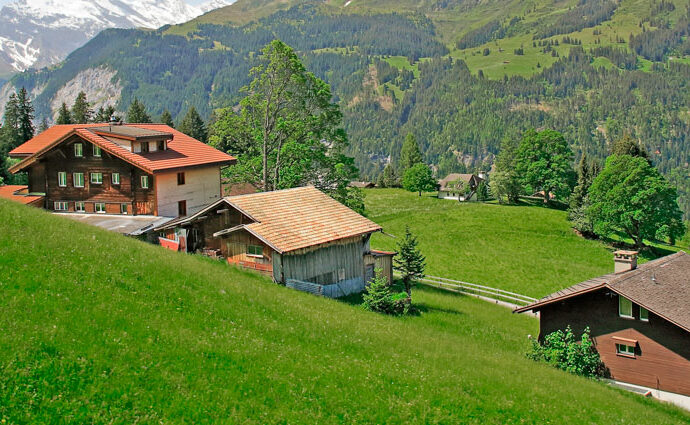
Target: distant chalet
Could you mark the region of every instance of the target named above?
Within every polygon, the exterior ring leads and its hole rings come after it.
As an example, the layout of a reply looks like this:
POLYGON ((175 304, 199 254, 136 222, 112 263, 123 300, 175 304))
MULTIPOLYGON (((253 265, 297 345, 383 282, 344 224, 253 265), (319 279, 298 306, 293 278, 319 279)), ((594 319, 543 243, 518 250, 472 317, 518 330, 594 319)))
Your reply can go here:
POLYGON ((191 214, 222 197, 220 168, 236 163, 234 158, 163 124, 79 124, 53 126, 10 152, 10 157, 23 159, 8 170, 13 173, 28 172, 29 185, 23 194, 34 197, 39 196, 43 207, 57 212, 91 214, 144 215, 175 217, 191 214))
POLYGON ((392 273, 392 253, 371 251, 369 242, 371 234, 383 230, 380 226, 343 205, 314 187, 302 187, 276 191, 225 197, 190 216, 171 221, 154 229, 162 232, 161 245, 190 252, 200 251, 209 255, 225 259, 229 263, 256 270, 269 275, 277 282, 302 290, 322 295, 336 297, 363 290, 366 282, 373 276, 376 267, 381 267, 388 278, 392 273))
POLYGON ((479 185, 484 179, 474 174, 467 174, 451 173, 439 181, 438 198, 462 201, 470 201, 474 197, 476 200, 476 191, 479 185))
POLYGON ((609 370, 613 379, 651 388, 690 396, 690 254, 680 252, 637 266, 637 252, 618 250, 615 254, 615 272, 579 283, 550 295, 515 312, 535 311, 540 313, 540 340, 552 332, 570 326, 578 335, 588 325, 602 360, 609 370))

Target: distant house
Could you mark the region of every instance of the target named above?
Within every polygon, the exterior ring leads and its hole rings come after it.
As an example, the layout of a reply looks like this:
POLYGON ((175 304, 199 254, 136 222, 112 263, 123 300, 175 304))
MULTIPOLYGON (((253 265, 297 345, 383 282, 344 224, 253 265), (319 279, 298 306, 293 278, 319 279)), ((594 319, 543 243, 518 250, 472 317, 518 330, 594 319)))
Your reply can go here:
POLYGON ((222 197, 220 175, 221 168, 236 163, 234 158, 165 125, 159 124, 104 124, 55 125, 10 152, 10 156, 22 160, 8 170, 13 173, 27 172, 29 183, 26 192, 28 196, 42 196, 42 207, 56 212, 69 213, 116 215, 142 215, 176 217, 194 213, 209 203, 222 197))
POLYGON ((360 181, 354 181, 349 184, 352 187, 354 187, 362 189, 369 188, 373 188, 377 186, 372 182, 360 181))
POLYGON ((465 174, 451 173, 443 179, 439 181, 438 197, 442 199, 448 199, 462 201, 470 201, 473 197, 476 201, 476 192, 478 185, 485 180, 474 174, 465 174))
POLYGON ((180 243, 187 252, 197 252, 224 259, 229 263, 256 270, 271 276, 275 281, 295 288, 322 295, 335 297, 361 291, 379 263, 383 266, 394 254, 370 251, 369 240, 372 233, 382 230, 380 226, 346 207, 314 187, 303 187, 292 189, 226 197, 207 206, 195 214, 169 222, 154 229, 161 232, 161 244, 173 249, 180 249, 180 243))
POLYGON ((680 252, 637 266, 637 253, 632 251, 616 251, 615 256, 615 272, 580 283, 552 294, 530 305, 514 310, 518 312, 534 311, 540 313, 540 340, 552 332, 570 326, 578 335, 589 325, 598 352, 614 380, 638 385, 652 389, 690 396, 690 255, 680 252))

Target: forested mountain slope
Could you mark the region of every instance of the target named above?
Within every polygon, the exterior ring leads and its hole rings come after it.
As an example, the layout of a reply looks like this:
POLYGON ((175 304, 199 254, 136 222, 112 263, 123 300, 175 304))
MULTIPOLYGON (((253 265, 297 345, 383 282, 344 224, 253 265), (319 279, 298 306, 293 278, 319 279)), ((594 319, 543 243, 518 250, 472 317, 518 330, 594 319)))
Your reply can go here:
POLYGON ((626 133, 641 140, 660 169, 680 187, 684 211, 690 211, 688 199, 690 150, 690 40, 690 13, 684 1, 607 0, 455 1, 330 0, 323 2, 285 0, 252 2, 240 0, 234 5, 214 11, 187 24, 153 31, 107 30, 73 54, 59 67, 20 74, 11 83, 14 87, 25 86, 36 95, 37 114, 50 117, 61 100, 73 101, 62 88, 86 69, 106 69, 114 75, 105 93, 119 87, 120 95, 100 102, 116 102, 121 111, 137 96, 157 115, 167 108, 178 118, 192 105, 208 118, 215 108, 234 105, 241 96, 238 89, 246 84, 256 51, 271 40, 278 37, 298 50, 309 69, 330 83, 343 110, 352 152, 364 177, 377 175, 389 159, 395 162, 405 133, 413 132, 424 147, 425 159, 436 166, 438 174, 489 167, 503 137, 516 137, 528 127, 549 127, 563 132, 577 153, 585 151, 602 160, 612 141, 626 133))

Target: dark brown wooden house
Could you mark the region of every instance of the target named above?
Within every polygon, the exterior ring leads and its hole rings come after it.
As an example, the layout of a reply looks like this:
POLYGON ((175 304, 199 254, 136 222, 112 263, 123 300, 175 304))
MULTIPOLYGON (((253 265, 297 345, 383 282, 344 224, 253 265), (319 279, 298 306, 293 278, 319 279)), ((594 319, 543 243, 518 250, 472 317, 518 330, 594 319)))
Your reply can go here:
POLYGON ((235 163, 234 158, 165 125, 159 124, 80 124, 53 126, 10 152, 11 157, 22 159, 8 170, 13 173, 27 172, 29 182, 26 192, 28 196, 41 196, 44 208, 58 212, 128 215, 148 215, 172 217, 183 216, 197 211, 209 203, 222 197, 220 168, 235 163))
POLYGON ((161 245, 177 250, 202 253, 225 259, 228 263, 255 270, 271 276, 277 282, 302 290, 328 296, 336 297, 363 290, 365 284, 374 271, 378 260, 381 264, 390 259, 388 253, 372 253, 368 245, 371 233, 382 230, 380 226, 346 207, 314 187, 302 187, 293 189, 226 197, 187 217, 171 221, 155 229, 161 232, 161 245))
POLYGON ((552 332, 570 326, 578 335, 588 326, 602 360, 615 380, 669 392, 690 396, 690 255, 681 252, 637 266, 637 252, 617 251, 615 255, 616 272, 579 283, 550 295, 532 304, 516 310, 520 312, 532 311, 540 313, 540 339, 552 332))

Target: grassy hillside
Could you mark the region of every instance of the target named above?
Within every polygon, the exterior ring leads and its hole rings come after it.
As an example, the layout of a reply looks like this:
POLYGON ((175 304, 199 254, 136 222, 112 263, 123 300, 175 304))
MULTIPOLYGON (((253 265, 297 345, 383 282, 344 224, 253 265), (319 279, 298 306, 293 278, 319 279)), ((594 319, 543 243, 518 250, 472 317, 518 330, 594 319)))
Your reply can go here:
POLYGON ((43 212, 0 200, 0 295, 0 421, 11 423, 310 423, 473 423, 477 424, 558 423, 629 423, 676 424, 690 420, 687 413, 598 383, 575 377, 523 358, 528 342, 524 335, 536 332, 536 320, 482 302, 430 291, 415 292, 422 315, 403 319, 380 316, 341 302, 318 298, 281 287, 259 276, 204 259, 168 251, 43 212))
MULTIPOLYGON (((406 224, 418 237, 421 249, 427 258, 428 274, 482 284, 536 297, 540 297, 578 282, 613 271, 613 250, 600 242, 582 239, 575 234, 567 221, 566 212, 537 206, 502 206, 497 204, 461 203, 438 199, 431 193, 420 198, 416 194, 397 189, 372 189, 366 191, 366 202, 370 218, 384 227, 385 232, 397 236, 403 235, 406 224)), ((394 249, 398 239, 378 234, 373 237, 372 246, 383 249, 394 249)))

